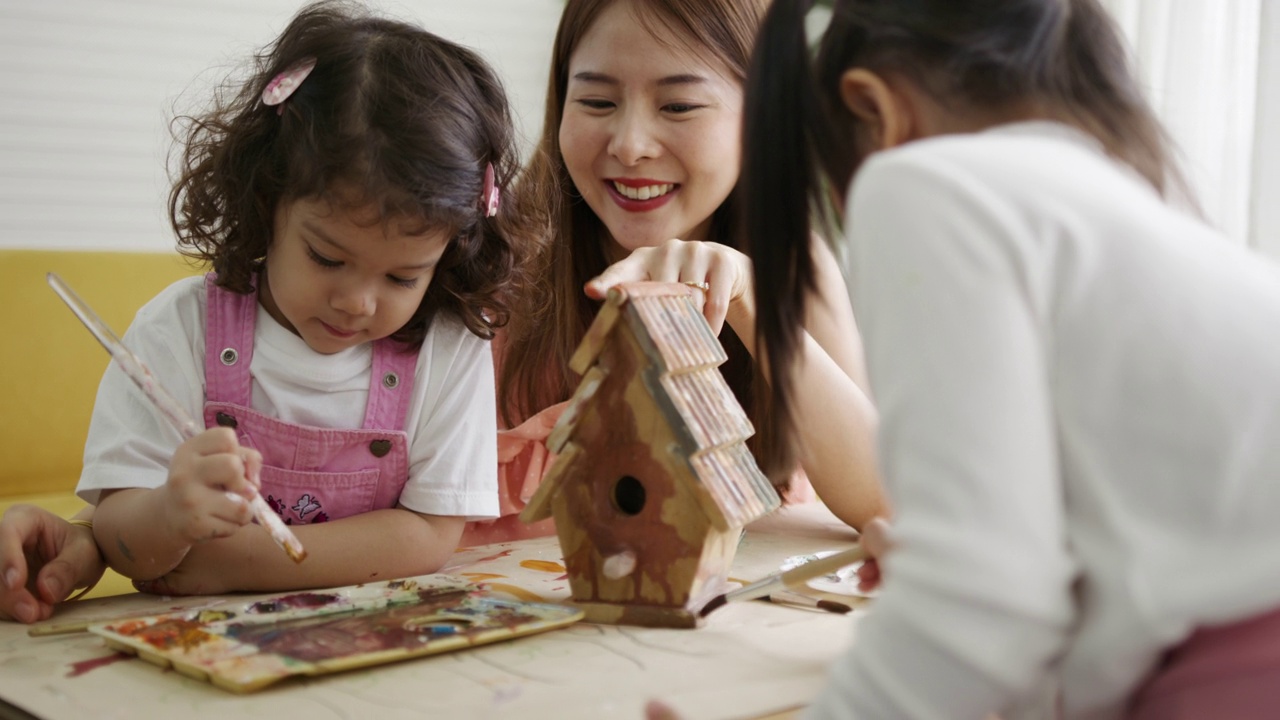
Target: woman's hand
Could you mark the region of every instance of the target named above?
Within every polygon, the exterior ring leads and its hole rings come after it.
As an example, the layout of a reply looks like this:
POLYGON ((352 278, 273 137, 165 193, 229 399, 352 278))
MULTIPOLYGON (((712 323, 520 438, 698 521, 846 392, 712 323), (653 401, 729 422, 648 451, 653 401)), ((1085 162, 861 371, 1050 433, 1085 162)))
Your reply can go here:
POLYGON ((36 506, 20 504, 10 507, 0 519, 0 618, 30 623, 46 619, 52 615, 56 604, 66 599, 75 588, 89 586, 100 578, 105 569, 105 564, 96 544, 91 528, 72 524, 52 513, 36 506))
POLYGON ((858 589, 862 592, 869 592, 874 590, 880 585, 882 578, 879 561, 893 546, 891 538, 891 527, 885 518, 877 517, 869 521, 864 527, 861 533, 860 543, 868 555, 868 559, 859 567, 857 572, 859 579, 858 589))
POLYGON ((262 458, 257 451, 240 445, 233 430, 220 427, 207 430, 186 441, 176 450, 171 463, 168 480, 162 489, 164 493, 164 518, 168 525, 170 537, 188 546, 208 540, 227 537, 253 520, 250 501, 258 490, 262 458))
POLYGON ((745 320, 749 326, 754 323, 754 297, 751 262, 747 256, 727 246, 718 243, 672 239, 654 247, 638 248, 626 258, 615 263, 585 285, 585 293, 595 299, 603 299, 610 288, 621 283, 648 280, 666 282, 705 283, 703 312, 714 333, 719 334, 727 317, 741 338, 742 332, 735 319, 745 320))

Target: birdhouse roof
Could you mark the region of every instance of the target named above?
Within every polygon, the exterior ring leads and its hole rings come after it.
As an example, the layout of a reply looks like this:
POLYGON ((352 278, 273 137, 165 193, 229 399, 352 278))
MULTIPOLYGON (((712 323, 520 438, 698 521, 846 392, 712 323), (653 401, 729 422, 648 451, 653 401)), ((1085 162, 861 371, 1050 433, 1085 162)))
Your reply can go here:
MULTIPOLYGON (((571 436, 584 408, 591 402, 602 378, 592 365, 615 336, 614 330, 625 324, 647 359, 648 388, 665 420, 683 441, 691 473, 704 492, 696 493, 711 521, 719 527, 741 526, 775 509, 781 503, 771 483, 763 474, 744 443, 755 430, 718 368, 728 357, 693 299, 694 289, 680 283, 629 283, 610 290, 605 304, 569 363, 572 369, 585 377, 549 439, 548 447, 558 453, 571 436)), ((555 482, 550 473, 543 483, 555 482)))

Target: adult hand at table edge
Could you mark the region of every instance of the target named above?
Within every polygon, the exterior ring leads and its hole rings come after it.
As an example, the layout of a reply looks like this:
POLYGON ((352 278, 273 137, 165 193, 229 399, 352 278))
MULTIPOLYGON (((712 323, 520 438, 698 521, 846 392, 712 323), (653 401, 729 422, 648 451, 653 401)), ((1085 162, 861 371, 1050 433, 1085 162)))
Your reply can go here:
POLYGON ((106 567, 97 546, 91 528, 75 525, 49 511, 34 505, 19 504, 10 507, 0 519, 0 618, 32 623, 47 619, 53 614, 55 606, 67 598, 75 588, 87 586, 100 578, 106 567))

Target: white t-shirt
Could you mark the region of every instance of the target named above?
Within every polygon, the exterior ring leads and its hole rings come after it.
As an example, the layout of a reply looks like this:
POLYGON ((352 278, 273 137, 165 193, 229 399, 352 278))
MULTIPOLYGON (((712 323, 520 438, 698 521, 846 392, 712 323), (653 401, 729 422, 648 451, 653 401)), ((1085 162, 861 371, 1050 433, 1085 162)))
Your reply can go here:
MULTIPOLYGON (((414 390, 405 428, 409 450, 409 477, 399 502, 415 512, 477 519, 497 516, 495 402, 492 358, 488 342, 475 336, 453 317, 436 316, 418 354, 414 390)), ((287 422, 339 429, 358 429, 363 423, 372 363, 372 345, 367 343, 329 356, 312 351, 303 340, 279 324, 259 304, 251 368, 253 409, 287 422)), ((180 435, 113 362, 100 385, 87 438, 84 465, 76 493, 87 502, 96 503, 102 490, 133 487, 157 488, 166 481, 172 453, 182 441, 180 435)), ((203 276, 175 282, 139 311, 123 340, 199 425, 203 419, 206 298, 203 276)))
POLYGON ((1280 606, 1280 272, 1271 264, 1167 205, 1129 169, 1107 158, 1090 138, 1063 125, 1041 122, 923 140, 871 156, 856 177, 847 207, 849 285, 866 346, 871 384, 881 418, 879 445, 885 480, 894 506, 897 549, 887 557, 883 590, 808 718, 978 718, 1007 709, 1047 683, 1057 682, 1068 718, 1114 718, 1164 650, 1181 642, 1195 627, 1235 622, 1280 606))

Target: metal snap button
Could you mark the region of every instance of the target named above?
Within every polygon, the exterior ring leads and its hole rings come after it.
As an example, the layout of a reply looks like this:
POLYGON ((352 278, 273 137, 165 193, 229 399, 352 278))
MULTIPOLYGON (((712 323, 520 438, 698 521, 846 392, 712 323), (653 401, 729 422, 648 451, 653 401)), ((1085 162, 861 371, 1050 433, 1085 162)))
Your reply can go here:
POLYGON ((223 350, 220 355, 220 359, 223 364, 228 366, 233 365, 238 361, 238 354, 235 349, 230 347, 223 350))
POLYGON ((393 389, 397 387, 399 383, 399 379, 397 374, 393 372, 387 372, 382 379, 384 386, 390 389, 393 389))
POLYGON ((233 416, 223 412, 218 412, 215 416, 215 420, 217 425, 234 429, 238 427, 238 420, 233 416))
POLYGON ((385 456, 390 452, 392 445, 391 441, 386 439, 380 439, 370 442, 369 449, 373 456, 380 458, 385 456))

